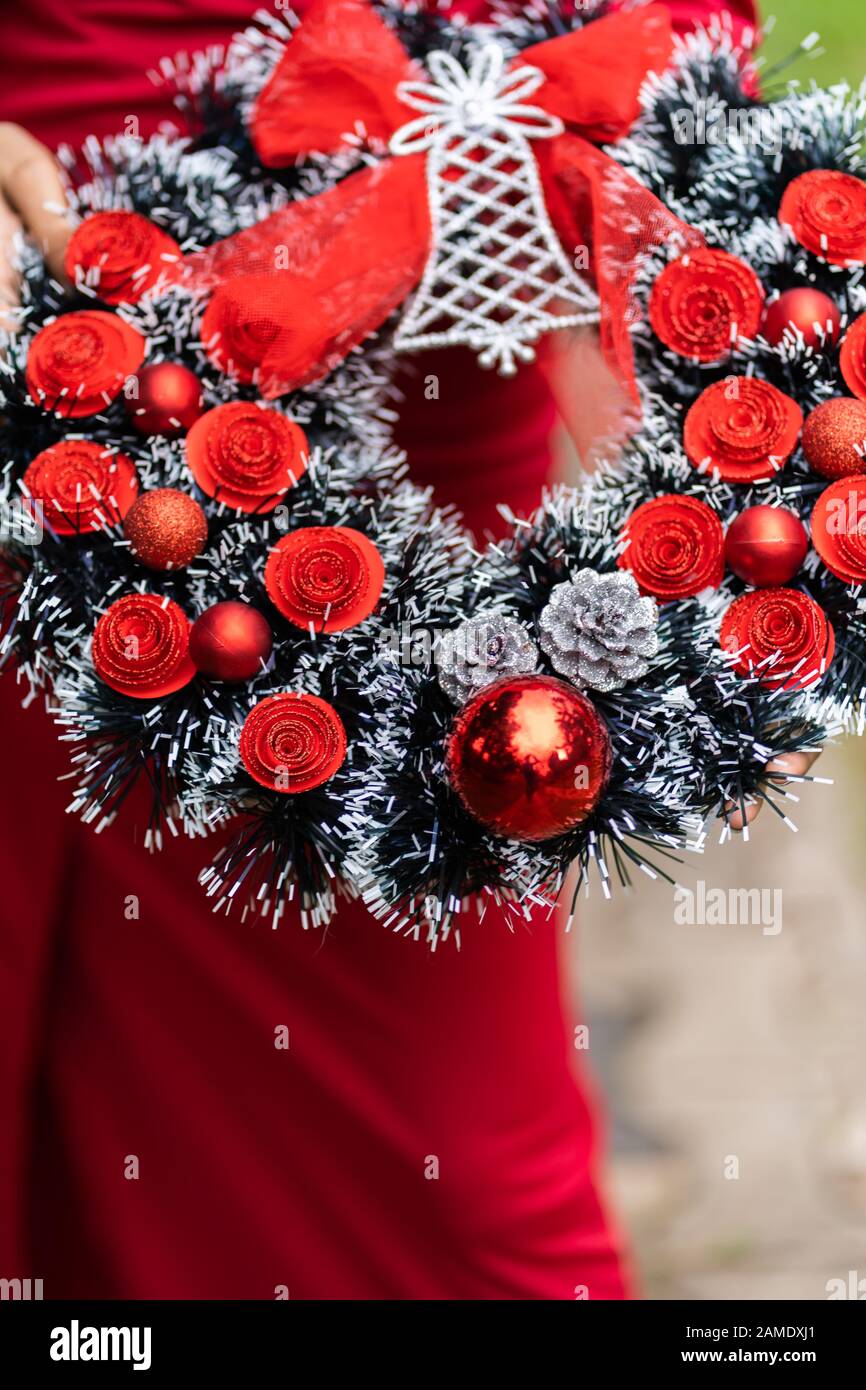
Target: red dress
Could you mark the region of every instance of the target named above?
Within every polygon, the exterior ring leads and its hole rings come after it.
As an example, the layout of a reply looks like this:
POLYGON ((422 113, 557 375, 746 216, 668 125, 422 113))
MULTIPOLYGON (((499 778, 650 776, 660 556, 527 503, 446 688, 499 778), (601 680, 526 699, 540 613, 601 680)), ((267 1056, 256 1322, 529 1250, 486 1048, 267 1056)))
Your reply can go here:
MULTIPOLYGON (((155 859, 143 853, 130 822, 97 837, 64 813, 65 756, 44 713, 20 710, 12 673, 0 680, 6 771, 0 828, 0 1275, 42 1278, 46 1297, 273 1298, 285 1288, 292 1298, 620 1298, 627 1292, 614 1237, 592 1180, 596 1129, 560 989, 555 925, 543 920, 512 936, 494 916, 463 932, 463 949, 428 950, 390 935, 359 908, 342 909, 328 933, 305 932, 290 920, 278 930, 210 914, 195 880, 207 849, 178 841, 155 859), (274 1046, 282 1025, 289 1031, 289 1049, 274 1046)), ((164 95, 141 75, 164 54, 223 40, 254 8, 241 0, 5 0, 0 27, 0 119, 16 120, 50 143, 110 132, 134 114, 146 136, 168 113, 164 95)), ((531 506, 547 471, 552 410, 539 375, 527 370, 505 387, 455 354, 438 356, 440 407, 408 401, 401 427, 416 478, 435 482, 442 496, 463 505, 474 527, 492 524, 497 500, 531 506)), ((672 5, 682 18, 726 7, 719 0, 672 5)), ((732 7, 751 18, 749 0, 732 7)))

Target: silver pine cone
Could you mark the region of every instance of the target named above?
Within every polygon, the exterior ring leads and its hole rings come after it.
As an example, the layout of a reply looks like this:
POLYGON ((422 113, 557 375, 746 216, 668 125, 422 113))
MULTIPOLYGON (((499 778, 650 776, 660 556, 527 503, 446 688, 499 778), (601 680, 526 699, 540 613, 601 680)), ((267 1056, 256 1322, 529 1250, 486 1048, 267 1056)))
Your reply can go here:
POLYGON ((446 694, 457 704, 463 705, 477 692, 500 677, 534 672, 538 666, 538 652, 535 642, 519 622, 499 612, 491 611, 466 620, 455 629, 442 636, 436 656, 439 682, 446 694))
POLYGON ((577 685, 604 693, 615 690, 644 675, 658 648, 657 624, 658 607, 652 598, 641 597, 634 576, 624 571, 601 573, 588 568, 577 571, 572 580, 555 586, 539 618, 539 642, 554 668, 577 685))

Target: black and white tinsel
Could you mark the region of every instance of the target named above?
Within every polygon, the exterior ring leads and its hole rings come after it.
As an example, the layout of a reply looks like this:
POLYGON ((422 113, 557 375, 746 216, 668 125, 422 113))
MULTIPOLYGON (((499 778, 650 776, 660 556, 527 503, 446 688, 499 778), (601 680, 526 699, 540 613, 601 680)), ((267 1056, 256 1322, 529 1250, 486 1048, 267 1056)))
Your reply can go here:
MULTIPOLYGON (((16 663, 26 692, 45 692, 74 762, 73 810, 101 827, 144 782, 148 841, 158 847, 165 826, 197 836, 230 822, 235 834, 202 877, 216 907, 255 908, 276 925, 294 899, 307 926, 327 922, 339 891, 361 896, 387 927, 439 941, 472 903, 505 902, 516 919, 553 900, 575 861, 583 884, 595 866, 605 892, 635 871, 671 874, 670 860, 703 841, 702 821, 760 795, 784 816, 784 788, 764 769, 774 755, 813 749, 840 726, 862 727, 866 609, 860 592, 833 578, 811 553, 796 583, 825 609, 837 633, 837 652, 828 674, 809 692, 771 691, 735 673, 719 645, 720 615, 745 586, 729 574, 719 590, 659 605, 639 595, 619 567, 622 529, 637 506, 662 494, 680 493, 706 501, 725 524, 753 500, 786 506, 806 518, 822 486, 799 450, 773 481, 749 487, 720 483, 691 466, 682 447, 682 416, 704 387, 732 372, 767 378, 808 410, 845 391, 836 354, 793 341, 741 343, 733 361, 704 368, 672 356, 643 321, 633 332, 644 424, 620 457, 583 490, 555 490, 532 517, 515 519, 508 539, 476 554, 458 521, 405 479, 405 462, 393 443, 393 322, 324 379, 273 403, 303 427, 312 448, 309 471, 275 514, 242 517, 196 489, 186 466, 182 441, 139 434, 120 400, 81 423, 41 410, 28 396, 23 369, 34 334, 54 315, 98 306, 98 284, 69 291, 52 279, 32 249, 22 248, 23 297, 19 328, 0 357, 2 498, 8 523, 0 585, 3 660, 16 663), (456 708, 492 674, 538 670, 585 687, 611 733, 614 771, 587 821, 551 842, 525 844, 496 837, 473 820, 447 782, 444 751, 456 708), (178 486, 194 495, 208 518, 208 549, 185 570, 143 575, 117 525, 85 537, 46 533, 39 544, 13 527, 23 474, 36 453, 65 438, 86 436, 133 459, 143 490, 178 486), (118 595, 145 590, 176 601, 192 620, 218 602, 236 598, 265 610, 275 638, 268 668, 240 687, 198 678, 166 699, 141 701, 113 692, 95 674, 89 648, 95 622, 118 595), (265 557, 286 531, 319 525, 353 527, 378 546, 387 576, 377 611, 348 631, 314 636, 281 619, 262 585, 265 557), (341 716, 348 738, 347 760, 330 782, 295 797, 265 790, 246 773, 238 755, 239 727, 256 701, 286 689, 324 697, 341 716)), ((684 42, 675 68, 647 85, 642 116, 628 139, 609 152, 709 241, 749 262, 770 294, 804 283, 826 291, 849 323, 866 308, 863 267, 832 268, 797 245, 776 218, 781 194, 794 177, 816 166, 862 176, 865 99, 857 94, 794 91, 763 107, 734 44, 719 30, 684 42), (722 142, 682 141, 683 113, 698 122, 728 111, 756 112, 750 135, 728 121, 722 142)), ((375 157, 361 138, 340 157, 312 157, 276 174, 260 168, 246 130, 246 117, 296 24, 270 17, 238 43, 223 64, 193 63, 174 72, 199 129, 191 139, 89 141, 82 160, 68 156, 73 219, 113 207, 140 212, 190 253, 252 225, 293 199, 312 197, 375 157)), ((201 380, 206 407, 255 398, 254 390, 217 371, 201 346, 201 301, 178 288, 120 311, 147 338, 149 362, 182 362, 201 380)), ((494 29, 508 55, 588 21, 608 8, 504 3, 494 29)), ((382 11, 414 57, 439 47, 464 56, 474 31, 436 12, 382 11)), ((656 255, 640 270, 645 297, 665 262, 656 255)))

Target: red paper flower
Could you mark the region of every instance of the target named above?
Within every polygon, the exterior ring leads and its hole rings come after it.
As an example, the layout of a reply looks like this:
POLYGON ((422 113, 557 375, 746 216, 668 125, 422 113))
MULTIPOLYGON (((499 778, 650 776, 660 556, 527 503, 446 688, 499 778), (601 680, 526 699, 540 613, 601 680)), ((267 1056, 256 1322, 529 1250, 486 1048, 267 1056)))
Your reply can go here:
POLYGON ((811 523, 812 543, 828 569, 847 584, 860 584, 866 582, 866 477, 848 476, 836 480, 822 492, 812 512, 811 523))
POLYGON ((186 438, 186 456, 191 473, 203 492, 242 512, 265 512, 273 510, 287 490, 298 482, 306 470, 309 450, 306 435, 298 425, 276 410, 245 402, 233 402, 209 410, 193 424, 186 438))
POLYGON ((848 329, 842 344, 840 354, 840 366, 844 380, 853 394, 862 400, 866 400, 866 313, 857 318, 848 329))
POLYGON ((320 632, 342 631, 363 621, 376 607, 384 582, 384 566, 377 547, 358 531, 345 527, 307 527, 294 532, 282 539, 271 551, 266 565, 265 582, 269 596, 282 615, 299 627, 320 632))
POLYGON ((786 188, 779 210, 779 221, 790 226, 797 241, 808 250, 833 264, 844 265, 866 261, 866 184, 859 178, 834 170, 814 170, 797 177, 786 188))
POLYGON ((716 361, 725 357, 736 347, 738 340, 755 338, 761 323, 765 291, 754 271, 742 260, 724 251, 707 248, 691 252, 668 265, 657 278, 650 297, 649 316, 653 330, 663 343, 678 354, 704 362, 716 361))
POLYGON ((196 671, 188 652, 190 621, 175 602, 151 594, 130 594, 116 601, 99 620, 94 631, 92 649, 93 664, 100 679, 119 693, 141 699, 161 698, 180 689, 195 676, 196 671))
MULTIPOLYGON (((266 357, 276 346, 279 338, 290 339, 280 320, 278 306, 283 303, 287 288, 281 285, 282 297, 276 296, 271 283, 262 283, 261 277, 243 277, 218 289, 206 308, 201 325, 201 339, 208 357, 219 370, 245 383, 253 383, 266 357)), ((298 290, 298 314, 310 313, 309 303, 298 290)))
POLYGON ((118 394, 127 378, 136 372, 144 360, 146 339, 117 316, 103 311, 82 311, 64 315, 39 330, 30 346, 26 368, 26 382, 31 395, 37 403, 67 417, 76 418, 92 415, 104 409, 118 394))
POLYGON ((23 479, 27 491, 33 500, 42 504, 45 521, 57 535, 72 535, 101 530, 126 516, 139 492, 138 476, 133 461, 121 454, 114 454, 103 445, 90 441, 69 439, 61 441, 38 454, 28 466, 23 479))
POLYGON ((241 732, 239 751, 244 767, 255 780, 269 789, 289 794, 305 792, 329 780, 343 763, 347 747, 345 730, 339 715, 327 702, 315 696, 290 693, 281 693, 266 698, 255 705, 247 717, 241 732))
POLYGON ((633 573, 642 592, 664 601, 692 596, 709 587, 718 588, 724 573, 724 536, 722 524, 717 514, 700 499, 673 494, 660 497, 638 506, 621 533, 627 548, 618 560, 619 566, 633 573))
POLYGON ((767 689, 801 690, 819 680, 831 663, 835 646, 833 628, 822 609, 811 597, 800 591, 788 588, 768 588, 747 592, 733 602, 723 616, 720 634, 721 647, 731 655, 734 669, 741 675, 754 675, 767 689))
POLYGON ((795 401, 764 380, 741 376, 716 383, 702 392, 687 414, 684 429, 684 449, 690 460, 699 471, 715 471, 723 481, 733 483, 751 483, 769 478, 781 469, 795 448, 803 425, 803 414, 795 401))
POLYGON ((101 300, 107 304, 134 303, 180 263, 181 250, 171 237, 146 218, 134 212, 106 211, 89 216, 74 232, 67 247, 65 265, 67 275, 74 284, 82 276, 95 288, 101 300))

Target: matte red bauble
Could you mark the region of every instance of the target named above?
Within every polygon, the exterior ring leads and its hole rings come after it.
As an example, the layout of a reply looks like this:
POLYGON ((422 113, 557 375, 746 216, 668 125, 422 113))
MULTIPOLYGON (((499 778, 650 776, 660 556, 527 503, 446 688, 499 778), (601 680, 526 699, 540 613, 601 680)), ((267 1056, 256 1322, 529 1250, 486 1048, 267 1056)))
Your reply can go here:
POLYGON ((805 423, 802 435, 802 447, 812 469, 829 480, 866 472, 866 402, 848 397, 836 397, 825 402, 810 413, 805 423))
POLYGON ((525 841, 543 841, 564 833, 585 820, 597 804, 610 774, 612 759, 610 738, 604 721, 586 697, 561 680, 540 674, 503 678, 480 691, 458 714, 447 745, 447 771, 453 787, 468 812, 498 836, 525 841))
POLYGON ((738 516, 728 529, 725 545, 725 559, 732 572, 754 587, 774 587, 786 584, 800 569, 808 549, 808 537, 804 527, 796 515, 788 509, 757 504, 747 509, 738 516))
POLYGON ((841 315, 836 305, 826 294, 811 287, 803 286, 785 292, 766 309, 761 331, 765 339, 774 347, 781 342, 786 330, 790 333, 792 327, 800 332, 808 346, 819 350, 837 341, 841 327, 841 315))
POLYGON ((242 682, 261 672, 270 657, 272 646, 272 634, 267 620, 257 609, 238 601, 226 601, 214 605, 200 616, 192 626, 189 642, 190 655, 198 671, 211 679, 227 682, 242 682))
POLYGON ((137 396, 126 399, 126 408, 135 427, 141 434, 175 436, 187 432, 204 411, 201 384, 193 372, 182 364, 163 362, 142 366, 137 373, 137 396))
POLYGON ((130 509, 124 521, 124 533, 130 544, 132 554, 146 568, 156 571, 184 569, 206 547, 208 532, 207 520, 201 506, 188 494, 177 489, 163 488, 141 494, 130 509))

